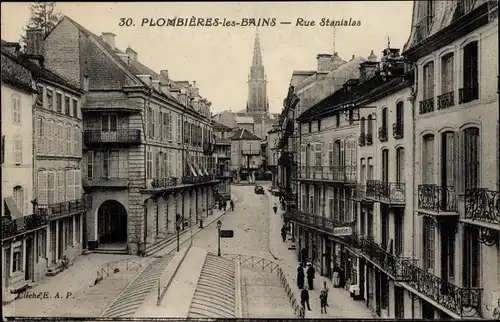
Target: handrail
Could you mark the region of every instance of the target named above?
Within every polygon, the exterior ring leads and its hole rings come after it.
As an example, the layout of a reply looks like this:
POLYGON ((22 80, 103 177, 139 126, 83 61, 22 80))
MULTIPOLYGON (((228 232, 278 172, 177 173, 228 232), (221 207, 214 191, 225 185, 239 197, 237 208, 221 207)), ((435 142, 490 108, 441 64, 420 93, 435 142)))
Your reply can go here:
POLYGON ((264 270, 268 269, 271 273, 275 271, 280 280, 281 284, 285 289, 286 294, 296 316, 301 319, 305 318, 305 312, 304 307, 300 305, 296 298, 294 293, 288 282, 286 275, 283 271, 278 263, 272 260, 267 259, 259 257, 249 255, 235 254, 221 254, 222 257, 229 259, 233 261, 239 261, 241 265, 245 264, 253 268, 258 267, 264 270))
POLYGON ((106 277, 112 274, 117 273, 124 269, 128 271, 139 270, 142 268, 146 261, 141 257, 136 257, 132 258, 127 258, 114 261, 108 262, 100 266, 96 273, 96 278, 93 285, 96 285, 106 277))

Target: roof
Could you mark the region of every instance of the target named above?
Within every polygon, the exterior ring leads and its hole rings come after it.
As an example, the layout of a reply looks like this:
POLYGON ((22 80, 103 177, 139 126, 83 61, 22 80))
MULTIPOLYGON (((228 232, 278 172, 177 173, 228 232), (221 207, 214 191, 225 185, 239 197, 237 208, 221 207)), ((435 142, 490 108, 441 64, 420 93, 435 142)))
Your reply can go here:
POLYGON ((232 131, 232 128, 214 120, 212 122, 212 127, 214 131, 219 132, 228 132, 232 131))
POLYGON ((136 104, 130 100, 125 98, 101 98, 103 97, 96 98, 92 97, 88 97, 82 107, 83 110, 93 110, 98 111, 102 109, 110 110, 114 109, 122 111, 125 110, 136 111, 140 111, 142 107, 136 104))
POLYGON ((236 118, 236 122, 239 124, 254 124, 254 118, 250 116, 238 116, 237 114, 236 118))
POLYGON ((32 87, 32 77, 30 71, 22 65, 8 53, 4 52, 2 47, 1 62, 1 74, 2 82, 4 82, 24 90, 27 91, 35 91, 32 87))
POLYGON ((245 129, 243 129, 239 128, 235 130, 231 138, 231 140, 261 140, 259 137, 249 131, 245 129))

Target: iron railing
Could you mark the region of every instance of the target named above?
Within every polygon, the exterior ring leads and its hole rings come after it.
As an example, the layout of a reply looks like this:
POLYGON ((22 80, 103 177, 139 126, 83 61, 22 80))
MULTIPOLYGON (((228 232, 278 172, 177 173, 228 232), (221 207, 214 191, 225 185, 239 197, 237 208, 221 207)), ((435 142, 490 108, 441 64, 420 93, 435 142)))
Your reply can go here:
POLYGON ((191 184, 197 184, 217 180, 216 176, 212 174, 207 175, 199 176, 183 176, 182 178, 172 177, 154 178, 151 183, 152 187, 155 189, 162 189, 175 188, 182 185, 191 184))
POLYGON ((423 270, 415 265, 411 265, 407 267, 410 278, 406 283, 414 289, 437 302, 439 304, 462 317, 481 317, 481 308, 482 288, 462 288, 455 285, 434 275, 433 273, 423 270))
POLYGON ((391 182, 385 182, 377 180, 368 180, 366 184, 366 193, 367 197, 383 202, 394 204, 401 204, 405 202, 405 183, 391 182))
POLYGON ((180 184, 180 182, 179 178, 175 177, 164 177, 162 178, 155 178, 153 179, 151 184, 153 188, 163 188, 174 187, 180 184))
POLYGON ((102 281, 106 277, 124 270, 127 271, 140 271, 141 269, 147 262, 146 258, 140 257, 134 257, 132 258, 127 258, 114 261, 108 262, 102 265, 96 272, 96 278, 94 282, 94 286, 95 285, 102 281))
POLYGON ((40 214, 35 213, 30 215, 24 216, 20 218, 15 218, 15 219, 10 216, 2 216, 2 237, 1 235, 2 240, 7 238, 21 234, 45 226, 47 223, 47 216, 40 214))
POLYGON ((404 135, 404 126, 403 121, 401 121, 393 123, 393 137, 396 139, 402 139, 404 135))
POLYGON ((133 143, 137 144, 141 143, 141 130, 137 129, 128 129, 126 130, 109 131, 95 130, 85 130, 83 134, 84 145, 100 143, 133 143))
POLYGON ((454 187, 450 186, 440 186, 433 184, 423 184, 418 186, 418 208, 438 212, 457 212, 457 201, 455 192, 454 187))
POLYGON ((498 225, 500 221, 500 192, 481 188, 476 188, 474 189, 467 189, 465 193, 465 219, 470 219, 498 225))
POLYGON ((357 202, 370 201, 368 200, 367 199, 367 195, 366 184, 358 183, 360 184, 356 184, 355 188, 353 190, 352 200, 356 201, 357 202))
POLYGON ((244 265, 248 267, 255 268, 260 268, 265 271, 272 273, 276 273, 279 278, 282 285, 285 289, 286 294, 289 301, 294 311, 295 315, 299 318, 303 319, 305 316, 305 312, 304 307, 298 303, 300 303, 296 298, 293 290, 288 282, 287 275, 283 271, 278 263, 272 260, 267 259, 248 255, 234 254, 221 254, 222 257, 229 259, 233 261, 239 261, 240 265, 244 265))
POLYGON ((437 98, 438 104, 438 110, 444 109, 454 106, 454 96, 455 92, 453 91, 451 91, 438 96, 437 98))
POLYGON ((353 220, 345 220, 337 219, 321 216, 316 215, 301 211, 297 210, 295 211, 287 213, 287 217, 291 220, 317 228, 327 232, 333 233, 334 228, 350 226, 354 230, 355 226, 353 220))
POLYGON ((359 146, 365 146, 365 133, 361 133, 358 139, 359 146))
POLYGON ((304 179, 312 179, 325 180, 337 182, 356 182, 357 178, 357 168, 354 164, 350 166, 301 166, 301 170, 300 177, 304 179))
POLYGON ((38 204, 35 211, 39 214, 48 216, 48 219, 52 219, 50 218, 62 215, 68 215, 74 213, 86 211, 92 209, 92 199, 91 195, 85 195, 79 199, 51 204, 42 205, 38 204))
POLYGON ((378 131, 379 141, 382 142, 387 142, 388 140, 388 130, 386 126, 381 126, 378 131))
POLYGON ((419 114, 424 114, 432 112, 435 110, 434 103, 434 99, 432 96, 431 98, 425 99, 419 102, 419 114))
POLYGON ((464 88, 459 89, 459 104, 464 104, 470 102, 479 98, 479 88, 478 83, 476 83, 468 86, 462 87, 464 88))
POLYGON ((372 133, 368 133, 366 134, 365 135, 365 145, 369 146, 373 144, 373 137, 372 133))
POLYGON ((411 277, 410 265, 416 265, 416 260, 409 257, 396 256, 388 252, 376 243, 371 238, 360 238, 360 250, 369 260, 375 263, 387 273, 391 275, 396 281, 408 281, 411 277))

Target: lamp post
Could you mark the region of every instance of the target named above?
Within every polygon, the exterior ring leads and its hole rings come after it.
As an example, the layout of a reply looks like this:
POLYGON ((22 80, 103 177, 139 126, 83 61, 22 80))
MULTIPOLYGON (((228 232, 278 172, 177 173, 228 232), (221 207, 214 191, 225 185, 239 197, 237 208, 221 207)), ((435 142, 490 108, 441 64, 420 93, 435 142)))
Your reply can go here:
POLYGON ((179 239, 181 220, 181 216, 180 214, 176 214, 176 224, 177 240, 177 252, 179 252, 179 239))
POLYGON ((219 220, 218 219, 216 226, 217 224, 218 234, 218 254, 219 258, 221 256, 220 241, 220 231, 222 226, 222 222, 219 220))

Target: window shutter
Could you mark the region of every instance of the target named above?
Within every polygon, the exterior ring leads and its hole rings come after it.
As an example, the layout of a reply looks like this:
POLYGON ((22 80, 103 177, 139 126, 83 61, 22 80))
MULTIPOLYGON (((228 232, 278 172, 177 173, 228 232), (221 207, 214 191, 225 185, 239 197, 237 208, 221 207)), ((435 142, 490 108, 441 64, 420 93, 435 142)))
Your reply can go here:
POLYGON ((340 165, 341 167, 345 166, 345 141, 341 141, 340 144, 340 165))
POLYGON ((38 202, 38 204, 43 205, 49 204, 48 203, 48 190, 47 192, 48 186, 47 188, 48 180, 48 175, 47 171, 42 171, 38 172, 38 188, 37 186, 38 192, 37 196, 38 202))
POLYGON ((3 164, 5 159, 5 135, 2 135, 1 140, 1 164, 3 164))
POLYGON ((164 118, 164 113, 160 111, 159 113, 158 111, 158 116, 159 123, 158 121, 159 133, 159 139, 163 139, 164 137, 164 130, 163 126, 164 122, 163 116, 164 118))
POLYGON ((64 171, 58 171, 57 174, 57 200, 58 202, 62 202, 65 201, 65 184, 64 171))
POLYGON ((37 118, 36 126, 37 142, 36 152, 39 154, 41 153, 42 146, 43 140, 43 133, 42 120, 41 118, 37 118))
POLYGON ((20 137, 16 137, 15 139, 14 146, 14 162, 17 166, 18 165, 22 164, 22 141, 20 137))
POLYGON ((48 204, 54 204, 55 202, 55 191, 56 179, 55 172, 53 171, 48 171, 47 174, 47 194, 48 204))
POLYGON ((94 151, 87 151, 87 168, 86 166, 87 172, 87 178, 92 179, 94 176, 93 169, 94 171, 94 151))
POLYGON ((74 187, 75 199, 81 199, 82 192, 81 185, 81 170, 74 170, 74 187))
POLYGON ((53 120, 49 120, 48 123, 48 131, 47 135, 48 139, 48 145, 47 150, 48 154, 53 154, 54 150, 54 129, 53 131, 54 124, 53 120))
POLYGON ((66 200, 68 201, 76 199, 74 197, 75 192, 74 189, 74 175, 73 171, 75 170, 67 170, 66 173, 66 200))

